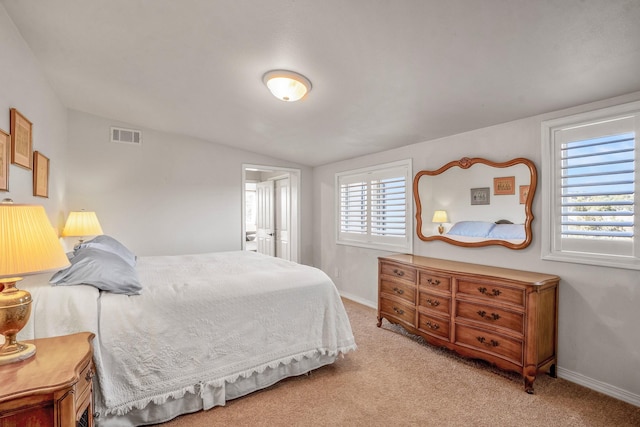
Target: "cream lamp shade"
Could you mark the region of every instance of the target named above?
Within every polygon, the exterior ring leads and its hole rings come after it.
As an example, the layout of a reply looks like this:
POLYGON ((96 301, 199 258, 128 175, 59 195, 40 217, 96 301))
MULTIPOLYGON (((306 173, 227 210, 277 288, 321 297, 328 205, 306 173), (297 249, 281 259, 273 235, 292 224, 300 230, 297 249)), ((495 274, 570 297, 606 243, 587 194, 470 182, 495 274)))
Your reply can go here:
POLYGON ((292 71, 284 70, 273 70, 264 74, 263 81, 274 96, 279 99, 288 102, 293 102, 302 98, 310 91, 312 86, 310 81, 307 78, 300 74, 292 71))
POLYGON ((62 232, 62 237, 78 237, 102 235, 103 231, 101 227, 95 212, 79 211, 70 212, 62 232))
POLYGON ((433 217, 432 222, 437 223, 444 223, 448 222, 448 219, 447 212, 443 210, 436 210, 434 213, 433 217))
POLYGON ((24 344, 16 342, 16 335, 28 321, 31 309, 31 296, 29 292, 15 288, 15 284, 23 278, 17 276, 65 267, 69 262, 55 231, 50 222, 42 206, 13 204, 9 199, 5 199, 0 206, 0 332, 5 338, 5 342, 0 348, 0 365, 16 362, 29 358, 35 354, 35 345, 28 343, 24 344))
POLYGON ((433 217, 432 222, 441 224, 437 227, 440 234, 443 234, 444 230, 444 226, 442 224, 448 222, 448 219, 447 212, 443 210, 436 210, 434 213, 433 217))

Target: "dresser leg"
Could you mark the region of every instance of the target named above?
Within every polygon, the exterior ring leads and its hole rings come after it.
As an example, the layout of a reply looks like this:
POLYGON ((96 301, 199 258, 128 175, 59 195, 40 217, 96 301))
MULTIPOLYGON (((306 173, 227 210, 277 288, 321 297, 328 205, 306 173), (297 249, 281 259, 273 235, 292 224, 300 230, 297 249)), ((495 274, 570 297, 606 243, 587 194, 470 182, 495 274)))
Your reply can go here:
POLYGON ((557 368, 556 364, 552 364, 550 367, 549 374, 552 378, 557 378, 557 368))
POLYGON ((378 317, 377 320, 378 320, 377 325, 377 327, 381 327, 382 323, 382 317, 378 317))
POLYGON ((523 374, 524 378, 524 391, 525 391, 530 394, 533 394, 533 383, 536 379, 536 369, 534 368, 532 369, 525 369, 523 374))

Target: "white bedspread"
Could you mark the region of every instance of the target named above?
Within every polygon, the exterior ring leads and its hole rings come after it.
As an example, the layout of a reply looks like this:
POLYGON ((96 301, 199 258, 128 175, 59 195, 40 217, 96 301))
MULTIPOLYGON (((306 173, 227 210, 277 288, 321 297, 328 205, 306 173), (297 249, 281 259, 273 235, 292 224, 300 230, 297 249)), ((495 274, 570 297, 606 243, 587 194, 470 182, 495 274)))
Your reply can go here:
POLYGON ((206 395, 209 390, 279 365, 321 354, 336 355, 355 349, 355 343, 348 318, 334 284, 321 270, 252 252, 240 251, 194 255, 138 258, 137 270, 143 287, 143 295, 127 296, 97 291, 86 286, 48 288, 51 292, 82 289, 63 310, 78 311, 77 306, 86 305, 87 312, 97 311, 97 328, 91 324, 91 315, 70 313, 76 319, 65 322, 66 327, 58 328, 55 316, 63 316, 55 306, 38 300, 41 285, 34 286, 34 315, 21 339, 75 332, 71 324, 96 333, 94 348, 101 402, 97 402, 97 409, 103 414, 125 414, 133 408, 143 408, 150 402, 160 404, 171 398, 178 398, 188 392, 201 395, 206 410, 214 405, 214 397, 206 395))

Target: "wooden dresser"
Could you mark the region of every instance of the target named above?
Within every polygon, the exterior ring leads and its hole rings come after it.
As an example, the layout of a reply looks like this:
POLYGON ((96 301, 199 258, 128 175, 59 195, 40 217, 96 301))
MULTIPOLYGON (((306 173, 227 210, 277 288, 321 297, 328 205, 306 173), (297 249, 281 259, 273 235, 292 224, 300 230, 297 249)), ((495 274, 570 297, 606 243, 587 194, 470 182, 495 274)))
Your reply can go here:
POLYGON ((36 345, 36 355, 20 362, 0 366, 0 427, 77 427, 93 427, 92 379, 94 372, 92 357, 91 341, 95 335, 85 332, 71 335, 28 341, 36 345))
POLYGON ((549 372, 550 376, 556 377, 558 296, 559 277, 551 275, 404 254, 379 258, 378 323, 380 328, 383 317, 392 323, 401 325, 408 331, 423 337, 430 344, 445 347, 467 357, 485 360, 503 369, 519 372, 524 378, 524 386, 527 393, 534 393, 533 384, 538 372, 549 372))

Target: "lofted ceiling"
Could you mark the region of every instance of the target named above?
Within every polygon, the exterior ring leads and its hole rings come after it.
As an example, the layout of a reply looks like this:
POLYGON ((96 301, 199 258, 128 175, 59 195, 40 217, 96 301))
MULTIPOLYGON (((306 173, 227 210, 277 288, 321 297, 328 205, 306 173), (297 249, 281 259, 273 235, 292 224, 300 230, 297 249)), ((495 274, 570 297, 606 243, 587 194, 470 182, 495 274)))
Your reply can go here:
POLYGON ((315 166, 432 139, 640 90, 640 0, 164 0, 1 0, 64 105, 69 108, 136 125, 194 137, 311 166, 315 166), (310 78, 314 89, 300 102, 287 103, 274 98, 261 81, 264 73, 273 69, 292 69, 310 78))

